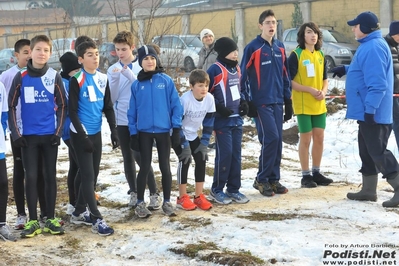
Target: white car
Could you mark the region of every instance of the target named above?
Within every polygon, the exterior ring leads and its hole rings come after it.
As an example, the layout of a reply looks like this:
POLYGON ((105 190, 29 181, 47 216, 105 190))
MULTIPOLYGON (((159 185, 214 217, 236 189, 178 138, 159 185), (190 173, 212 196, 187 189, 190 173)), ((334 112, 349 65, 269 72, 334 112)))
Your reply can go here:
POLYGON ((51 67, 57 70, 61 70, 61 64, 59 60, 62 55, 67 52, 71 52, 75 54, 75 42, 76 38, 63 38, 61 39, 56 39, 52 40, 52 54, 49 59, 48 64, 51 67))
MULTIPOLYGON (((325 58, 327 71, 329 71, 336 66, 341 65, 349 65, 357 48, 355 44, 351 43, 345 36, 335 30, 331 29, 329 30, 320 28, 323 35, 323 43, 321 49, 323 51, 325 58)), ((283 36, 283 42, 286 49, 287 56, 289 56, 292 50, 294 50, 298 45, 297 40, 297 36, 298 28, 292 28, 284 31, 283 36)))
POLYGON ((188 72, 189 72, 196 68, 198 64, 199 56, 198 54, 203 45, 200 40, 198 35, 164 35, 160 36, 155 36, 152 41, 160 47, 160 59, 162 66, 168 68, 172 67, 181 68, 188 72))

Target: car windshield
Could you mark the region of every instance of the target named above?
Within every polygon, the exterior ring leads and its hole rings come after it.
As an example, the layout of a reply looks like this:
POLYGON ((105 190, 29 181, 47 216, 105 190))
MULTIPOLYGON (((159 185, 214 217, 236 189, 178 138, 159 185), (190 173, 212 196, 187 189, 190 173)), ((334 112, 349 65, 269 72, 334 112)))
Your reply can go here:
POLYGON ((181 39, 186 43, 188 47, 197 47, 201 48, 203 45, 199 38, 196 36, 182 36, 181 39))
POLYGON ((336 31, 332 31, 324 30, 322 31, 323 35, 323 41, 327 42, 338 43, 352 43, 348 40, 349 39, 340 33, 336 31))

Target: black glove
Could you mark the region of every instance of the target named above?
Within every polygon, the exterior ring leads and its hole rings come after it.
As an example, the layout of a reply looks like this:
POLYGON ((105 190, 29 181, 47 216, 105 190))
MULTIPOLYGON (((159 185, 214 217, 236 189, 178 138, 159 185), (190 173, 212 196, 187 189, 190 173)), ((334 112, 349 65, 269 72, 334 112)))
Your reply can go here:
POLYGON ((178 155, 179 161, 182 161, 184 165, 185 164, 189 163, 191 160, 191 150, 189 145, 186 146, 188 147, 183 148, 181 153, 178 155))
POLYGON ((171 138, 171 143, 172 147, 176 147, 180 145, 181 141, 180 137, 180 133, 181 129, 179 128, 173 128, 173 132, 171 138))
POLYGON ((136 151, 140 151, 140 146, 139 139, 137 134, 133 135, 131 135, 130 138, 130 146, 132 150, 136 151))
POLYGON ((112 127, 111 133, 111 137, 112 149, 116 149, 119 145, 119 139, 117 131, 117 129, 115 126, 113 129, 112 127))
POLYGON ((257 110, 257 106, 256 108, 255 104, 251 101, 246 102, 248 103, 248 107, 249 107, 247 115, 249 117, 257 117, 258 115, 257 110))
POLYGON ((292 100, 290 99, 284 99, 285 110, 284 113, 284 122, 290 120, 292 117, 293 113, 292 100))
POLYGON ((340 65, 340 66, 335 67, 330 71, 333 73, 334 73, 332 77, 335 78, 335 76, 338 76, 340 78, 346 75, 345 65, 344 67, 344 65, 340 65))
POLYGON ((50 139, 50 142, 52 146, 59 146, 60 144, 60 137, 56 135, 52 135, 50 139))
POLYGON ((13 141, 15 147, 27 147, 28 145, 26 139, 23 137, 21 137, 13 141))
POLYGON ((196 148, 194 152, 195 154, 199 152, 202 154, 202 159, 203 161, 207 161, 208 159, 208 149, 205 145, 204 146, 201 142, 197 148, 196 148))
POLYGON ((248 104, 246 100, 240 100, 240 104, 239 111, 240 116, 244 116, 248 114, 249 108, 248 104))
POLYGON ((376 123, 374 119, 374 114, 365 113, 364 116, 364 122, 371 125, 377 124, 376 123))
POLYGON ((231 110, 224 106, 224 104, 217 104, 216 107, 216 112, 220 114, 221 116, 226 118, 233 114, 234 112, 231 110))
POLYGON ((83 148, 85 152, 89 153, 93 153, 94 151, 94 147, 92 142, 86 134, 83 140, 83 146, 84 144, 83 148))

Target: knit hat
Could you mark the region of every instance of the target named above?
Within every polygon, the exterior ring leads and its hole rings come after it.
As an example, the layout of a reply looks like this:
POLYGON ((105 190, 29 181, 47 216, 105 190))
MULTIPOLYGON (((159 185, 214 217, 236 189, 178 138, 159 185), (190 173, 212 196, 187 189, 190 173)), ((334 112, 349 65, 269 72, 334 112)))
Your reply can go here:
POLYGON ((207 35, 212 35, 214 38, 214 33, 209 29, 203 29, 200 33, 200 38, 202 42, 203 38, 204 37, 207 35))
POLYGON ((369 11, 368 11, 361 13, 354 19, 347 22, 348 26, 354 26, 360 24, 360 30, 365 34, 371 33, 373 31, 378 29, 379 25, 377 16, 373 13, 369 11))
POLYGON ((152 57, 156 58, 157 62, 159 61, 158 58, 157 54, 155 50, 152 46, 148 45, 144 45, 138 49, 138 56, 139 64, 142 68, 142 62, 145 57, 151 55, 149 56, 154 56, 152 57))
POLYGON ((214 50, 217 52, 219 57, 224 58, 233 51, 238 50, 238 47, 236 43, 231 39, 227 37, 224 37, 217 39, 214 46, 214 50))
POLYGON ((61 63, 62 70, 65 74, 69 74, 72 71, 76 69, 80 69, 82 66, 79 64, 78 59, 78 58, 74 53, 70 52, 67 52, 61 56, 59 60, 61 63))
POLYGON ((399 21, 395 21, 391 22, 389 29, 389 35, 392 36, 398 34, 399 34, 399 21))

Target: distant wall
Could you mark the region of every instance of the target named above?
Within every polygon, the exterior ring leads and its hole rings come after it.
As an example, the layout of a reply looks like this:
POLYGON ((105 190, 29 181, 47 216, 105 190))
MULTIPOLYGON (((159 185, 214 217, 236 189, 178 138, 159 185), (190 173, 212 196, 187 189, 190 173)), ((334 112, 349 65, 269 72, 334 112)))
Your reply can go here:
MULTIPOLYGON (((176 15, 167 15, 150 19, 142 17, 132 22, 128 21, 118 21, 118 25, 113 21, 94 22, 89 26, 74 25, 67 29, 45 29, 38 31, 27 31, 16 34, 0 36, 0 48, 11 47, 18 38, 31 37, 37 34, 47 34, 52 38, 74 37, 85 34, 103 41, 111 41, 119 30, 131 30, 137 38, 137 46, 150 42, 153 36, 165 34, 199 34, 203 28, 210 28, 217 38, 224 36, 232 37, 232 30, 242 27, 242 36, 238 36, 240 50, 260 32, 258 25, 258 18, 261 12, 267 9, 273 9, 283 30, 291 27, 292 15, 295 1, 282 0, 278 3, 259 5, 245 5, 245 2, 238 4, 233 8, 207 11, 182 10, 176 15), (237 19, 236 14, 244 14, 237 19)), ((391 20, 399 20, 399 0, 377 0, 369 1, 347 0, 299 0, 305 22, 311 20, 320 25, 328 25, 352 38, 351 28, 347 26, 346 21, 353 18, 360 12, 369 10, 377 14, 382 23, 382 27, 388 27, 391 20)), ((241 33, 235 31, 236 35, 241 33)))

